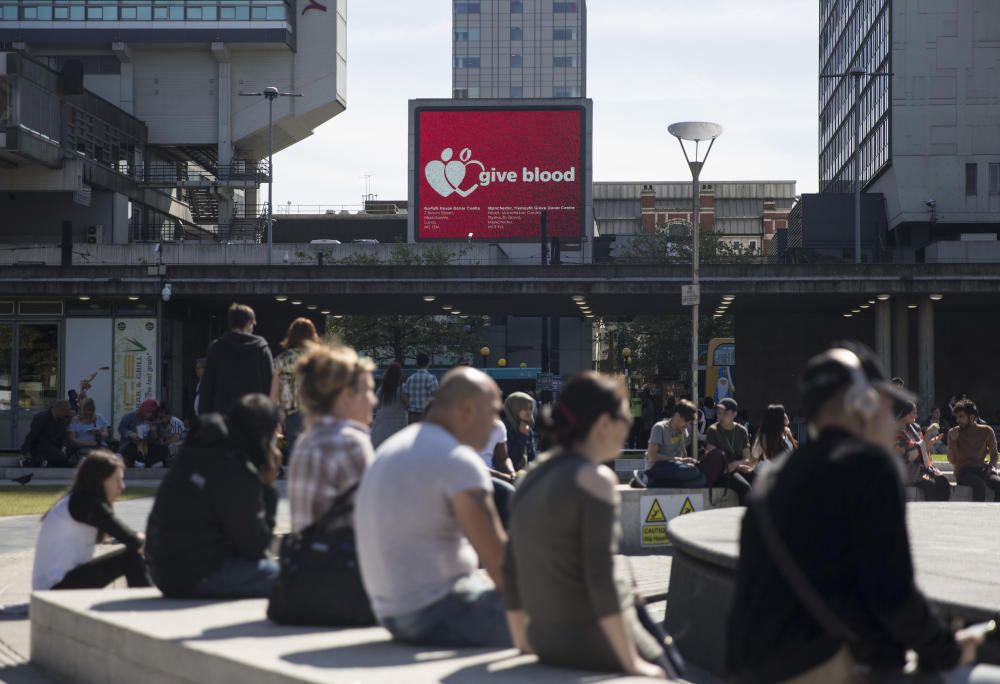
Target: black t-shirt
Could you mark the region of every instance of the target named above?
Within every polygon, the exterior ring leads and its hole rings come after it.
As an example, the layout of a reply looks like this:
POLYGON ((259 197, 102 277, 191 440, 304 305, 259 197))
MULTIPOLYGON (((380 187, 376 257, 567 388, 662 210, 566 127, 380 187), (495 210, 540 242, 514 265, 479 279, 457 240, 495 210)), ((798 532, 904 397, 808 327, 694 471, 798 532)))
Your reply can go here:
POLYGON ((754 511, 767 505, 779 534, 802 571, 829 606, 860 638, 852 651, 858 660, 874 667, 901 668, 907 647, 917 651, 923 669, 934 670, 953 668, 961 655, 952 634, 933 612, 915 584, 905 517, 905 498, 898 467, 898 457, 838 430, 825 430, 818 439, 763 473, 755 486, 742 527, 736 592, 727 635, 727 663, 731 681, 751 684, 778 681, 796 676, 832 657, 844 642, 824 632, 790 589, 760 537, 754 511))
POLYGON ((715 423, 709 427, 706 433, 706 444, 720 449, 725 452, 729 461, 738 461, 743 460, 743 451, 750 446, 749 432, 740 424, 735 424, 731 430, 723 430, 720 423, 715 423))

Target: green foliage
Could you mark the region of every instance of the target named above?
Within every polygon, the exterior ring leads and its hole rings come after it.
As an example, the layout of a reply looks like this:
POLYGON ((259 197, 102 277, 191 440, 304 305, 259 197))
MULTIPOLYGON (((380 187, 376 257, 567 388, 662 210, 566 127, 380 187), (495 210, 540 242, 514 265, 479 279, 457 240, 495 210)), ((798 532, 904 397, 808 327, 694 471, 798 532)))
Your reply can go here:
MULTIPOLYGON (((659 224, 656 233, 636 235, 618 252, 617 260, 629 264, 690 264, 692 260, 692 233, 690 223, 659 224)), ((715 231, 701 230, 700 234, 699 255, 699 263, 747 263, 753 261, 759 254, 752 249, 739 247, 726 242, 715 231)))
POLYGON ((397 361, 401 363, 422 351, 434 356, 444 356, 440 363, 452 363, 464 358, 469 360, 482 343, 482 321, 477 318, 462 319, 455 316, 400 315, 379 316, 347 316, 342 319, 332 319, 328 330, 342 341, 381 364, 397 361))

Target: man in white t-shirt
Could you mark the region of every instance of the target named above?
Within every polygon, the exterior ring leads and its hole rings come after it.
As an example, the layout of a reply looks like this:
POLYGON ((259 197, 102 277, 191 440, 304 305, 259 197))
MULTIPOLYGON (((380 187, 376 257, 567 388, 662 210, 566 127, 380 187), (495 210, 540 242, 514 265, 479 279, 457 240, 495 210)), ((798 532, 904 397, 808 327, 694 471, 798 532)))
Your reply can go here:
POLYGON ((407 427, 384 442, 363 477, 355 501, 355 530, 362 577, 376 616, 397 640, 423 644, 508 647, 512 645, 498 588, 501 584, 500 561, 506 538, 492 500, 493 484, 478 451, 485 448, 500 408, 500 391, 486 373, 462 366, 444 376, 424 421, 407 427), (480 561, 489 579, 479 571, 480 561))
POLYGON ((509 522, 510 505, 515 491, 514 485, 515 477, 514 468, 507 454, 507 429, 502 419, 496 418, 493 430, 486 445, 480 452, 480 456, 487 468, 492 479, 494 488, 493 499, 498 513, 505 530, 509 522))

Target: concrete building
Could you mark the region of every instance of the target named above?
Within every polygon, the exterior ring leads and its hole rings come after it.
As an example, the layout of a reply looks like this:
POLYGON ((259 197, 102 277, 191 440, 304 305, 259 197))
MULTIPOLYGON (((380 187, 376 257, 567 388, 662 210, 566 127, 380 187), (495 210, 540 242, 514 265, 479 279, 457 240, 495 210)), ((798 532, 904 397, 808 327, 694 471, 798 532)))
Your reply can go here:
POLYGON ((15 191, 0 198, 0 214, 15 227, 5 238, 21 235, 29 241, 59 240, 62 222, 70 220, 75 241, 91 237, 102 243, 203 237, 254 240, 262 230, 259 186, 272 178, 267 163, 268 106, 264 98, 239 96, 269 86, 302 93, 302 98, 279 98, 274 104, 274 150, 280 150, 310 135, 314 128, 344 110, 346 103, 346 0, 215 0, 166 4, 143 0, 74 5, 23 0, 1 7, 0 44, 17 51, 4 54, 8 69, 0 78, 12 97, 4 100, 7 135, 16 135, 17 146, 7 146, 0 172, 0 187, 15 191), (80 100, 90 103, 82 113, 80 100))
MULTIPOLYGON (((866 192, 884 195, 890 246, 900 247, 895 259, 950 260, 967 251, 946 243, 980 238, 990 241, 974 245, 979 258, 1000 256, 996 235, 1000 230, 1000 80, 1000 3, 969 0, 924 3, 917 0, 822 0, 820 4, 820 74, 842 74, 856 68, 891 76, 862 77, 860 105, 861 135, 861 181, 866 192)), ((851 77, 819 79, 820 131, 819 177, 821 192, 851 192, 853 188, 854 122, 854 85, 851 77)))
MULTIPOLYGON (((731 244, 760 253, 766 253, 766 246, 780 230, 787 228, 787 218, 796 198, 795 181, 722 181, 701 183, 699 198, 701 228, 715 232, 731 244)), ((691 183, 687 181, 655 182, 594 182, 593 197, 596 231, 601 236, 628 236, 653 233, 659 226, 676 222, 691 225, 691 183)))
POLYGON ((452 70, 453 98, 569 98, 586 97, 586 1, 582 0, 568 2, 551 0, 453 0, 452 70))

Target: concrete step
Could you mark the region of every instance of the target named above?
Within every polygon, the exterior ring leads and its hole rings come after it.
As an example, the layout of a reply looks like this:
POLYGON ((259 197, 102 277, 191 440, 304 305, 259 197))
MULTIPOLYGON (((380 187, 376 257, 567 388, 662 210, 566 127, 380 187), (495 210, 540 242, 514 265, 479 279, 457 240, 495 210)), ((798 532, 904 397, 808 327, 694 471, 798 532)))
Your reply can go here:
MULTIPOLYGON (((283 684, 334 682, 363 682, 373 684, 492 681, 511 683, 601 682, 640 684, 644 679, 550 668, 539 664, 534 656, 522 656, 512 649, 457 649, 403 645, 393 642, 384 628, 331 629, 276 626, 265 619, 266 599, 217 602, 162 599, 156 589, 34 593, 31 602, 31 661, 58 679, 115 684, 138 682, 229 682, 283 684)), ((719 681, 698 676, 691 681, 707 683, 719 681)))
MULTIPOLYGON (((75 474, 75 468, 29 468, 7 467, 0 469, 0 481, 5 483, 16 478, 22 477, 30 473, 34 475, 32 481, 72 481, 75 474)), ((154 467, 156 468, 126 468, 125 473, 126 482, 141 480, 150 481, 161 481, 169 470, 166 468, 154 467)))

